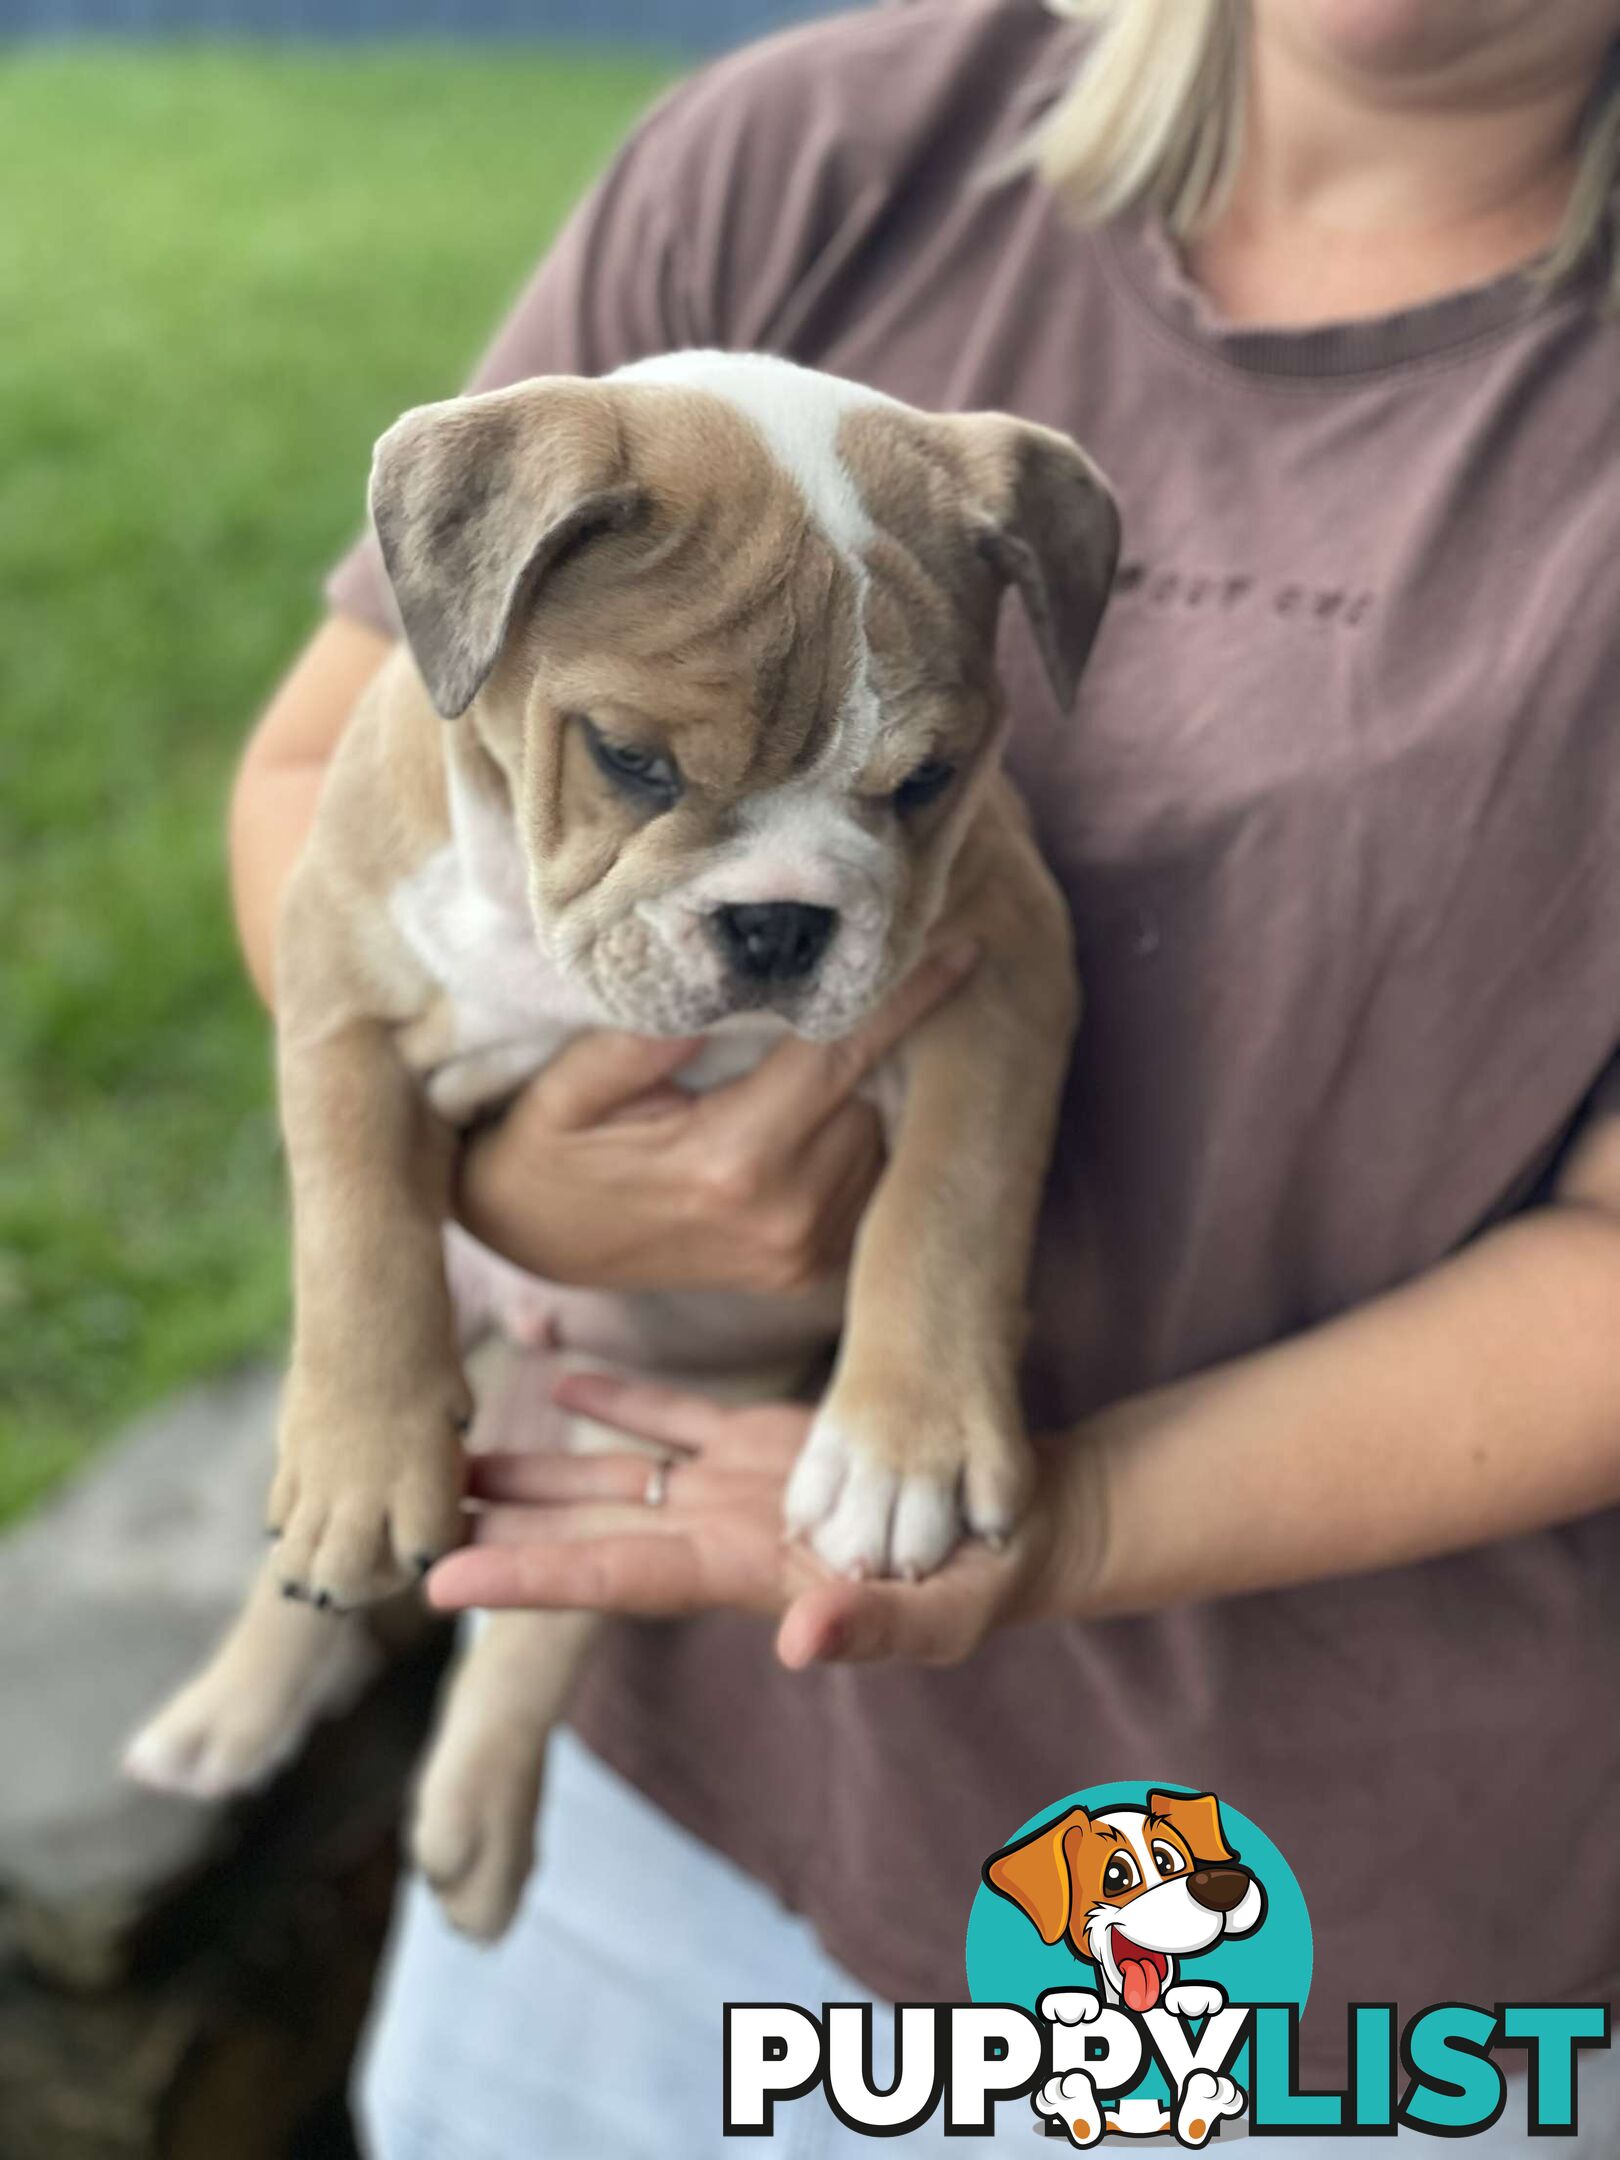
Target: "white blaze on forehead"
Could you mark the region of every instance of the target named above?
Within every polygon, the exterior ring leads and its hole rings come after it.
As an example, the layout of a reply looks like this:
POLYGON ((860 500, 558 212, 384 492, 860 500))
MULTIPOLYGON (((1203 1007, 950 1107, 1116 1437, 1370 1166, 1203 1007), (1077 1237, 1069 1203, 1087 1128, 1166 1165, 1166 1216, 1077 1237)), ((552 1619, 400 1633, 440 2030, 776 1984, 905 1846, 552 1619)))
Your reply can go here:
POLYGON ((1096 1822, 1118 1830, 1138 1863, 1139 1871, 1145 1880, 1151 1880, 1157 1871, 1150 1859, 1146 1811, 1136 1809, 1118 1809, 1099 1814, 1096 1822))
POLYGON ((774 357, 698 349, 634 363, 615 372, 614 381, 656 383, 706 392, 728 403, 753 425, 773 457, 795 483, 822 535, 841 557, 856 588, 859 643, 856 677, 825 762, 853 774, 866 759, 875 740, 882 714, 871 678, 871 657, 864 617, 869 580, 864 554, 877 534, 854 475, 839 448, 839 425, 850 411, 877 408, 904 410, 896 401, 873 389, 774 357))

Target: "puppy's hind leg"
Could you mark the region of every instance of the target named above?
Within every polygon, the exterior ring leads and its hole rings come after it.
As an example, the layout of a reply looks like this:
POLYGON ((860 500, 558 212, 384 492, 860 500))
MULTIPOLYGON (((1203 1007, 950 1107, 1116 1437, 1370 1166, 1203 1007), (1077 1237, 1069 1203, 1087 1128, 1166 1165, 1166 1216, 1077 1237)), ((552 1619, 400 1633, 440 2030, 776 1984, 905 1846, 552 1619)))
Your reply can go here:
POLYGON ((380 1655, 362 1619, 320 1611, 283 1598, 273 1562, 262 1566, 244 1607, 208 1663, 138 1730, 122 1758, 127 1775, 151 1788, 197 1799, 218 1799, 249 1792, 263 1785, 299 1752, 318 1720, 346 1710, 377 1670, 380 1655))
POLYGON ((510 1926, 535 1859, 535 1830, 547 1740, 563 1713, 576 1675, 601 1621, 595 1614, 502 1612, 485 1620, 450 1677, 416 1804, 411 1853, 453 1926, 475 1940, 493 1942, 510 1926))

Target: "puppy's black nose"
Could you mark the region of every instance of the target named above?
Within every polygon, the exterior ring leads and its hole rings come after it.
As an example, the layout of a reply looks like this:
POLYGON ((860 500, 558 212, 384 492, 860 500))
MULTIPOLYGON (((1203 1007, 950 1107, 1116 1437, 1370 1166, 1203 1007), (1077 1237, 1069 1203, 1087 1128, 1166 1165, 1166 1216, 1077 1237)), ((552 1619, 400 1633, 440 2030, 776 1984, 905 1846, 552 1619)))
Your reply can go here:
POLYGON ((754 982, 792 981, 808 975, 822 958, 837 923, 836 911, 823 907, 791 902, 726 905, 716 910, 710 920, 722 955, 738 974, 754 982))
POLYGON ((1251 1878, 1247 1870, 1239 1867, 1222 1867, 1195 1871, 1189 1878, 1188 1887, 1193 1900, 1208 1910, 1221 1913, 1232 1911, 1240 1904, 1248 1889, 1251 1878))

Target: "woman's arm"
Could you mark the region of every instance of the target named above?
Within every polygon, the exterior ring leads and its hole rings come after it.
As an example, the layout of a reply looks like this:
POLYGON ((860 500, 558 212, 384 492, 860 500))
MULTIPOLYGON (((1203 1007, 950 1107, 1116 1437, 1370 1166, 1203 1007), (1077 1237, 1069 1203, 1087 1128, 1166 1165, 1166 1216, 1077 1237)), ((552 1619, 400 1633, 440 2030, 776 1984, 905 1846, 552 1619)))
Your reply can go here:
POLYGON ((809 1415, 779 1407, 732 1412, 691 1396, 578 1375, 558 1390, 570 1407, 679 1452, 666 1503, 655 1514, 636 1504, 648 1477, 646 1458, 494 1458, 476 1469, 482 1542, 442 1562, 431 1587, 439 1605, 555 1605, 670 1614, 730 1603, 784 1615, 778 1644, 785 1662, 891 1656, 941 1662, 966 1656, 996 1622, 1113 1616, 1393 1566, 1522 1534, 1620 1502, 1620 1117, 1602 1119, 1569 1164, 1557 1203, 1503 1225, 1417 1281, 1299 1337, 1099 1414, 1048 1453, 1046 1492, 1006 1553, 969 1546, 924 1584, 832 1582, 801 1552, 779 1546, 780 1489, 809 1415))
POLYGON ((1099 1461, 1070 1498, 1085 1505, 1084 1483, 1095 1483, 1105 1518, 1099 1550, 1069 1569, 1059 1542, 1046 1595, 1048 1609, 1107 1615, 1381 1568, 1507 1538, 1620 1502, 1620 1119, 1604 1119, 1569 1164, 1558 1203, 1506 1223, 1414 1283, 1290 1341, 1101 1416, 1090 1431, 1099 1461))
POLYGON ((393 648, 375 629, 334 614, 316 632, 278 688, 250 738, 239 767, 230 809, 229 840, 232 889, 238 932, 249 974, 266 1004, 272 1003, 274 926, 281 890, 306 841, 327 763, 360 696, 393 648))

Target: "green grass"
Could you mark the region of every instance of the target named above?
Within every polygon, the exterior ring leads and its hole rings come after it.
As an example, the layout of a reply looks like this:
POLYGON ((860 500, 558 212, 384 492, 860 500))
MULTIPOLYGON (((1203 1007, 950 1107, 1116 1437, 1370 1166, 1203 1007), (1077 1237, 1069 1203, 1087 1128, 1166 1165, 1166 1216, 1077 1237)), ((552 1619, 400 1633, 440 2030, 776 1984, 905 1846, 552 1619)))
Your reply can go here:
POLYGON ((221 811, 238 741, 278 670, 314 621, 319 575, 357 524, 370 441, 403 406, 452 388, 566 208, 662 77, 653 63, 542 53, 422 49, 353 53, 106 49, 11 54, 0 71, 0 619, 0 1515, 16 1511, 119 1421, 172 1387, 277 1344, 286 1322, 283 1204, 270 1107, 267 1030, 240 978, 227 922, 221 811))

